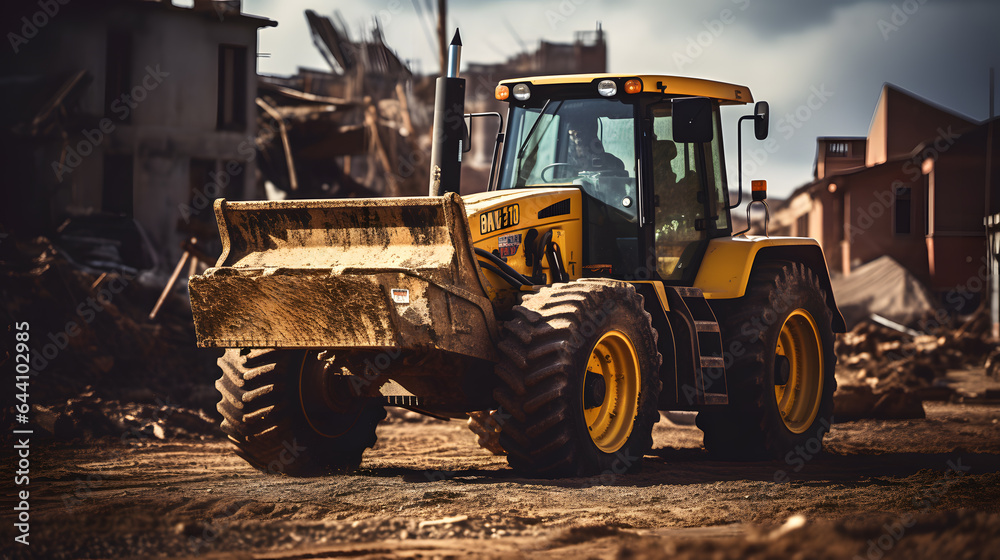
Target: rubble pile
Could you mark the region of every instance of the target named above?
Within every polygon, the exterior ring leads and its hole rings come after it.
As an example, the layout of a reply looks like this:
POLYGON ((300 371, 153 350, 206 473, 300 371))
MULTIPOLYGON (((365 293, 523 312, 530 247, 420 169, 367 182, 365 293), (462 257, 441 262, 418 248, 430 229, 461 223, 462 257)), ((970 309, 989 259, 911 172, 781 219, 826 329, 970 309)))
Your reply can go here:
MULTIPOLYGON (((214 414, 215 351, 196 348, 190 312, 182 293, 172 293, 155 321, 147 318, 163 287, 161 281, 109 259, 99 269, 100 258, 80 262, 80 252, 71 253, 57 236, 52 242, 42 236, 31 240, 6 239, 0 248, 0 295, 5 300, 4 318, 7 325, 28 321, 31 375, 30 392, 32 406, 56 416, 65 415, 72 425, 102 426, 110 422, 117 434, 124 414, 108 404, 117 402, 140 406, 127 414, 150 414, 155 407, 171 406, 214 414), (106 421, 98 421, 93 414, 103 414, 106 421)), ((5 337, 1 344, 6 356, 14 355, 13 337, 5 337)), ((89 435, 81 428, 66 432, 82 436, 89 435)), ((105 433, 96 427, 93 435, 105 433)), ((9 414, 10 407, 5 406, 3 415, 9 414)))
POLYGON ((218 435, 217 422, 202 410, 196 410, 177 405, 168 398, 164 400, 153 396, 151 391, 146 392, 136 391, 129 395, 137 400, 107 400, 97 397, 92 390, 53 406, 35 405, 35 427, 61 441, 97 438, 113 438, 130 445, 137 445, 151 441, 174 439, 204 439, 218 435), (150 397, 155 402, 149 403, 150 397))
POLYGON ((1000 361, 996 354, 996 344, 990 340, 989 317, 981 311, 958 326, 943 326, 930 333, 917 332, 907 328, 893 328, 872 320, 862 321, 850 331, 838 337, 835 349, 838 359, 838 390, 835 396, 835 417, 840 421, 862 418, 924 418, 922 400, 950 400, 955 394, 946 379, 948 371, 989 366, 988 359, 1000 361))
POLYGON ((983 314, 977 314, 957 329, 941 328, 933 334, 901 332, 870 321, 862 322, 849 332, 839 336, 835 349, 839 365, 853 372, 857 378, 872 386, 876 391, 896 387, 909 390, 922 389, 934 386, 938 379, 943 378, 948 370, 983 366, 987 357, 997 346, 988 339, 988 318, 983 314))

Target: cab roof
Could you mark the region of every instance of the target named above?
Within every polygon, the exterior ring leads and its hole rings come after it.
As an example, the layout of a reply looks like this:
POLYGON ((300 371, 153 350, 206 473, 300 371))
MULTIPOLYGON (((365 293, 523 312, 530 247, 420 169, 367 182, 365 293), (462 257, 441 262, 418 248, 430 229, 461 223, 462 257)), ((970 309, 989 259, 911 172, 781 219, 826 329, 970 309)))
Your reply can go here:
POLYGON ((660 92, 666 95, 679 95, 705 97, 716 99, 727 105, 744 104, 753 102, 752 95, 748 87, 728 83, 696 78, 662 75, 656 75, 605 73, 594 73, 590 74, 577 74, 529 77, 500 80, 499 85, 513 86, 518 83, 527 83, 531 85, 547 86, 565 84, 576 84, 596 82, 605 79, 611 79, 620 83, 627 79, 634 78, 641 80, 643 85, 642 92, 660 92))

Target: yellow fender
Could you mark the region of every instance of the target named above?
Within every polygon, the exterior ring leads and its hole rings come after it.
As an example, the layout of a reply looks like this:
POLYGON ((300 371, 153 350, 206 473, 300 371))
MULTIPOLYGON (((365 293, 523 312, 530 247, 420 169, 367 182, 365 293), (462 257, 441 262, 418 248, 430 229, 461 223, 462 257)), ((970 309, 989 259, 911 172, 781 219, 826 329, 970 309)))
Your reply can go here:
POLYGON ((710 241, 693 286, 701 289, 706 299, 734 299, 745 295, 750 275, 756 262, 779 260, 800 262, 810 267, 818 276, 826 293, 827 303, 833 315, 833 331, 846 332, 846 324, 836 304, 830 280, 830 275, 822 248, 814 238, 744 236, 730 238, 718 238, 710 241))

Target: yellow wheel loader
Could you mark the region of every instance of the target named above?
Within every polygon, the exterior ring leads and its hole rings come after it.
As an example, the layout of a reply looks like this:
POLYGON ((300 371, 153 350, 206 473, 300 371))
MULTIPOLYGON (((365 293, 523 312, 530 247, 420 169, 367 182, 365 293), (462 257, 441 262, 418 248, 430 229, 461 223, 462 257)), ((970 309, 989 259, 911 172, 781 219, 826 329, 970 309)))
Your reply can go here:
MULTIPOLYGON (((224 249, 216 266, 190 279, 189 290, 199 346, 225 349, 218 383, 223 429, 243 457, 258 468, 299 476, 356 468, 375 441, 375 428, 390 405, 444 418, 472 418, 483 446, 505 453, 512 468, 528 476, 576 476, 635 470, 652 444, 651 430, 661 410, 696 410, 708 452, 725 459, 783 458, 800 445, 815 450, 830 425, 835 378, 834 332, 844 332, 820 246, 813 239, 734 235, 731 199, 723 154, 720 106, 753 102, 747 87, 699 79, 654 75, 567 75, 504 80, 495 95, 507 104, 487 192, 460 196, 458 170, 474 116, 462 119, 462 80, 453 72, 438 82, 430 197, 214 203, 224 249)), ((759 140, 767 135, 768 105, 759 102, 749 116, 759 140)), ((752 202, 764 200, 764 186, 755 181, 752 202)))

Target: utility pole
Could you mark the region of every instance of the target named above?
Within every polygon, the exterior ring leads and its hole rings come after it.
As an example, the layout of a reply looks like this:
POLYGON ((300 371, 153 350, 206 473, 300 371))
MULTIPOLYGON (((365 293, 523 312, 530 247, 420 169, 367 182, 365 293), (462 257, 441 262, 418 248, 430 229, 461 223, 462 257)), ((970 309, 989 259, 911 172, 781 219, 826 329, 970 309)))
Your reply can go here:
POLYGON ((438 19, 437 28, 440 68, 440 76, 446 76, 448 71, 448 47, 447 28, 447 0, 438 0, 438 19))

